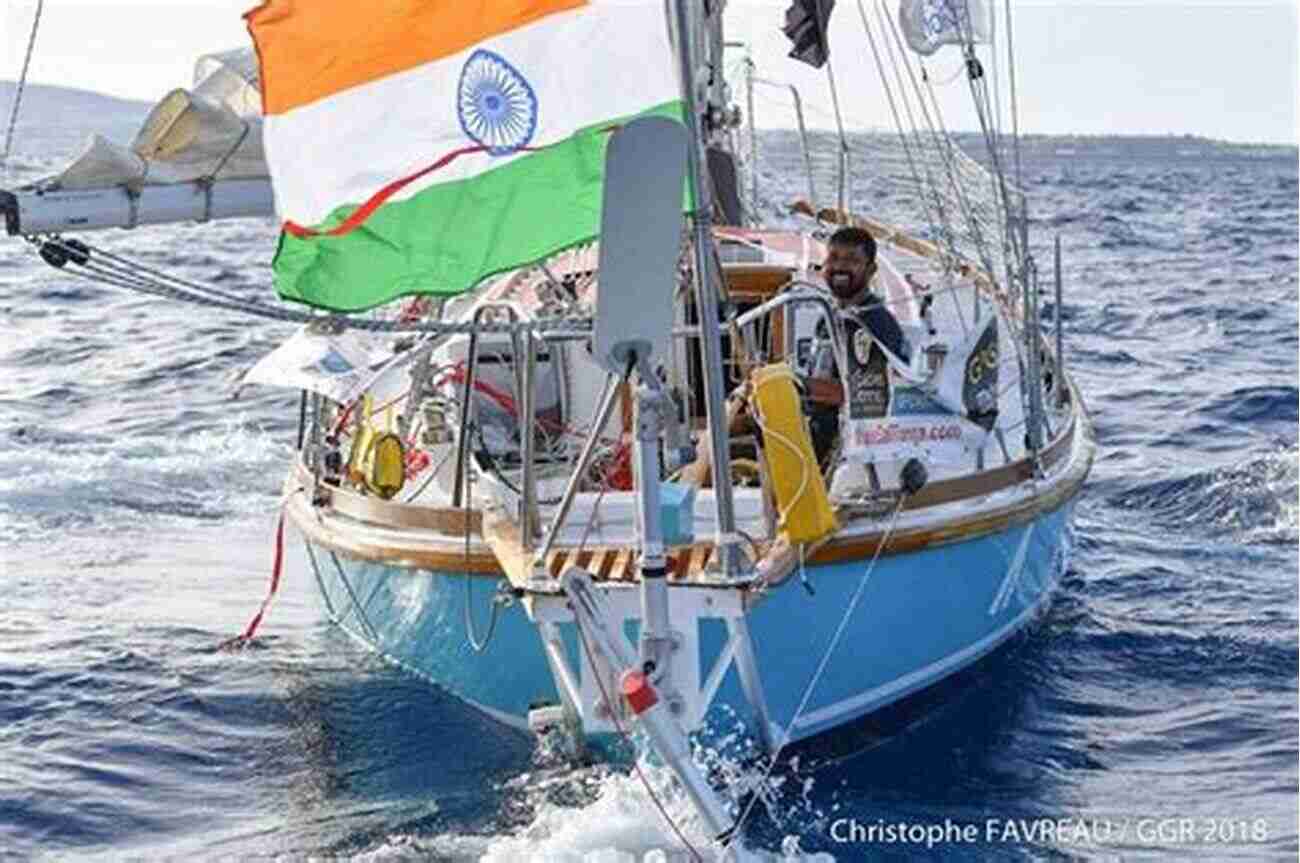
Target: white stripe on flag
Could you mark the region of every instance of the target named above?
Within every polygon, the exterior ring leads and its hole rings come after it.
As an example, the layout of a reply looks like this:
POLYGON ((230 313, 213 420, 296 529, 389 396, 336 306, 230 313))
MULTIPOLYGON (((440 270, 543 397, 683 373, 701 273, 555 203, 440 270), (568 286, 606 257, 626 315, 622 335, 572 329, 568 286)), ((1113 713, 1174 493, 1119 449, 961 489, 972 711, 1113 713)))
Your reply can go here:
MULTIPOLYGON (((662 4, 637 2, 589 6, 552 15, 453 55, 411 70, 358 86, 265 120, 264 139, 280 218, 308 226, 321 223, 337 206, 362 203, 386 184, 422 169, 450 152, 475 143, 463 133, 457 114, 457 90, 464 65, 475 50, 486 49, 501 56, 528 81, 537 99, 537 126, 529 145, 541 146, 565 139, 576 129, 680 98, 662 4)), ((460 158, 403 189, 392 200, 406 199, 431 185, 466 178, 528 155, 517 153, 502 156, 474 153, 460 158)))

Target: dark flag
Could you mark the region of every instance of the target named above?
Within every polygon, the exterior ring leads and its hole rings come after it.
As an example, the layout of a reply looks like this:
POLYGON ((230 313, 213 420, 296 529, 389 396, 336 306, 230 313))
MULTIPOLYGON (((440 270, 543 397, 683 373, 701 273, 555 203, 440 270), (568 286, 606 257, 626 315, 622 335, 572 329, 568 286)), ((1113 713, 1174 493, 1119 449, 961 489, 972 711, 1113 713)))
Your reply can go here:
POLYGON ((827 32, 829 19, 835 0, 795 0, 790 8, 786 10, 786 23, 782 30, 795 46, 787 56, 819 68, 824 65, 829 55, 827 32))

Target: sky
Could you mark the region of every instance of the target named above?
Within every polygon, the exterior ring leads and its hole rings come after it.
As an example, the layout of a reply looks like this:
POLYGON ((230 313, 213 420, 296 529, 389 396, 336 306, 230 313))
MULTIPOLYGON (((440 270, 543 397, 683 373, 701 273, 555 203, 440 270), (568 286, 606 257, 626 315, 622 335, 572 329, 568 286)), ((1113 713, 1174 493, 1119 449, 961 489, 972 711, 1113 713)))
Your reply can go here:
MULTIPOLYGON (((1060 134, 1190 134, 1243 142, 1297 143, 1298 17, 1296 0, 1011 0, 1020 129, 1025 132, 1060 134)), ((28 79, 150 101, 191 80, 194 57, 249 43, 240 14, 255 4, 249 0, 46 0, 28 79)), ((727 13, 728 39, 748 43, 761 76, 797 86, 804 98, 809 125, 826 128, 834 124, 826 73, 784 59, 789 46, 780 31, 786 0, 731 0, 727 13)), ((892 128, 891 117, 862 21, 858 0, 838 0, 830 27, 832 65, 845 121, 850 128, 892 128)), ((957 50, 949 46, 926 62, 948 129, 978 129, 957 50)), ((0 57, 0 79, 16 79, 21 68, 37 0, 7 0, 0 57)), ((761 127, 793 126, 791 100, 778 89, 759 87, 754 111, 761 127)), ((885 0, 859 0, 874 28, 878 28, 877 7, 885 0)), ((1010 125, 1009 100, 1004 100, 1004 123, 1010 125)), ((1005 87, 1005 55, 1000 55, 1002 79, 1005 87)), ((872 29, 882 52, 881 30, 872 29)), ((1000 14, 1006 0, 992 0, 1000 14)))

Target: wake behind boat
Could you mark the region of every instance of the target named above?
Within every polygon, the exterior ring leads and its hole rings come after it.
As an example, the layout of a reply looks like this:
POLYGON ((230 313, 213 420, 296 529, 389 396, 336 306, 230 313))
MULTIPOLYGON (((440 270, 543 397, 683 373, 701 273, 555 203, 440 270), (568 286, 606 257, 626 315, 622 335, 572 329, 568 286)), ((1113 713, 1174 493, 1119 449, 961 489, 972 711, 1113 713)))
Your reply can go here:
MULTIPOLYGON (((983 6, 930 0, 862 22, 881 67, 882 97, 926 108, 856 159, 840 133, 828 182, 806 133, 797 140, 810 192, 775 211, 762 188, 752 92, 767 84, 746 61, 736 82, 700 73, 728 66, 720 9, 606 6, 510 13, 454 32, 436 17, 380 25, 359 45, 350 8, 296 13, 269 2, 248 16, 259 51, 204 59, 197 87, 164 98, 130 148, 98 141, 60 177, 0 196, 8 227, 56 267, 125 287, 303 322, 304 329, 251 370, 245 380, 301 391, 297 455, 286 479, 284 516, 301 535, 328 614, 356 638, 506 724, 522 729, 560 729, 585 742, 625 733, 638 718, 670 737, 703 729, 718 708, 738 715, 770 754, 835 735, 923 697, 1027 628, 1048 604, 1069 556, 1071 506, 1091 467, 1094 445, 1087 414, 1061 360, 1063 333, 1044 334, 1026 211, 980 52, 994 50, 983 6), (61 235, 72 230, 271 214, 272 193, 284 231, 274 264, 280 297, 316 308, 275 307, 176 279, 61 235), (947 136, 913 66, 946 43, 962 50, 988 150, 981 166, 947 136), (603 85, 634 41, 645 71, 623 86, 603 85), (594 45, 557 72, 549 44, 594 45), (746 125, 730 88, 744 84, 746 125)), ((826 64, 826 9, 811 4, 786 15, 797 56, 826 64)))

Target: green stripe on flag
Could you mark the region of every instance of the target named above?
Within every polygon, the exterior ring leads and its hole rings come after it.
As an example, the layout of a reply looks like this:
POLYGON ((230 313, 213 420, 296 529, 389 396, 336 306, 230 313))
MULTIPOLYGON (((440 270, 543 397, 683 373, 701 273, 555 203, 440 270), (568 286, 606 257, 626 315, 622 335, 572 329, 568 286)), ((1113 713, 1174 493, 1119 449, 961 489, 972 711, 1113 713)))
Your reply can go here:
MULTIPOLYGON (((641 116, 659 115, 681 120, 682 103, 673 101, 637 114, 585 128, 565 140, 474 177, 435 185, 406 200, 384 204, 361 225, 343 236, 296 237, 283 231, 273 264, 277 294, 282 298, 333 311, 362 311, 411 294, 455 295, 467 291, 487 276, 542 260, 556 252, 594 239, 599 231, 608 127, 641 116)), ((317 230, 326 231, 343 222, 359 205, 338 207, 317 230)), ((689 211, 689 195, 683 194, 683 208, 689 211)))

